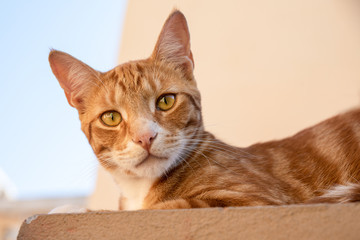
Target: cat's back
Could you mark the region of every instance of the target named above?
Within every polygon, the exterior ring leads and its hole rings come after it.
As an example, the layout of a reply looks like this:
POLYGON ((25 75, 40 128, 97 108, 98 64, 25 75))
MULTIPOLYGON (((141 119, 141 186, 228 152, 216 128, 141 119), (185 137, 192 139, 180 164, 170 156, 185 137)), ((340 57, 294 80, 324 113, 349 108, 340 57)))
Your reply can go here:
POLYGON ((342 185, 351 182, 358 182, 360 179, 360 109, 356 109, 328 119, 314 126, 301 131, 293 136, 284 139, 255 144, 241 151, 247 151, 258 158, 252 158, 252 165, 261 169, 265 174, 269 174, 283 183, 285 189, 295 192, 299 199, 305 200, 315 196, 321 194, 321 190, 326 189, 337 184, 342 185))

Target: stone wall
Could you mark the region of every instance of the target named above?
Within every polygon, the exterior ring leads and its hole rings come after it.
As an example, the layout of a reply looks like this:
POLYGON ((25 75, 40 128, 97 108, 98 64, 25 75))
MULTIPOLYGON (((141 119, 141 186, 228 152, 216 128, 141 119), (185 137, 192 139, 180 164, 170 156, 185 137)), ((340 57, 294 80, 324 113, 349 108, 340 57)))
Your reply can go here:
POLYGON ((117 240, 121 239, 132 240, 146 239, 167 240, 187 240, 192 239, 201 240, 236 239, 257 240, 261 239, 292 240, 302 239, 306 240, 359 239, 360 235, 360 204, 338 204, 336 205, 299 205, 275 207, 212 208, 206 209, 172 210, 155 210, 112 212, 107 213, 101 212, 95 212, 83 214, 62 214, 33 216, 24 222, 19 233, 18 240, 45 240, 59 239, 96 240, 117 240))

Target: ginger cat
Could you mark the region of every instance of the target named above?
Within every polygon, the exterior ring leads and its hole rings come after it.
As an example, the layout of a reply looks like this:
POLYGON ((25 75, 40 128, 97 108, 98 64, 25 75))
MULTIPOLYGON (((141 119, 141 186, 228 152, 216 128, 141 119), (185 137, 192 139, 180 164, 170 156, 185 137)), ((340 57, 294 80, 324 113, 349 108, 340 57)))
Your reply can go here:
POLYGON ((295 204, 299 203, 330 202, 334 203, 360 201, 360 109, 355 110, 336 116, 286 139, 256 144, 246 148, 234 147, 220 141, 204 129, 202 117, 200 96, 193 73, 194 61, 190 47, 190 38, 185 16, 179 11, 175 11, 167 18, 152 54, 148 59, 124 63, 105 73, 98 72, 80 61, 63 52, 52 50, 49 59, 52 70, 64 91, 70 105, 78 110, 82 128, 90 143, 101 165, 108 170, 121 190, 120 210, 217 207, 295 204))

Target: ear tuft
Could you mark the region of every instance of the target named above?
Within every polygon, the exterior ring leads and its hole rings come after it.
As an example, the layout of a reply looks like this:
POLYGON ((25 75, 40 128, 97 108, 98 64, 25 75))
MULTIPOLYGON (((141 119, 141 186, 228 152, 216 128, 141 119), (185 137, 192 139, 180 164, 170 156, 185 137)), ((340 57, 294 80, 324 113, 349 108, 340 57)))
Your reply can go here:
POLYGON ((171 62, 181 67, 188 72, 192 72, 194 68, 194 62, 192 54, 190 47, 190 36, 185 16, 179 11, 175 9, 170 15, 167 19, 162 29, 157 42, 155 48, 151 57, 156 60, 165 61, 171 62))
POLYGON ((70 105, 78 109, 79 110, 83 110, 84 106, 83 102, 86 95, 86 93, 89 89, 96 81, 95 79, 99 77, 99 73, 84 63, 68 54, 60 51, 55 50, 51 50, 49 56, 49 60, 50 66, 60 85, 63 89, 70 105))

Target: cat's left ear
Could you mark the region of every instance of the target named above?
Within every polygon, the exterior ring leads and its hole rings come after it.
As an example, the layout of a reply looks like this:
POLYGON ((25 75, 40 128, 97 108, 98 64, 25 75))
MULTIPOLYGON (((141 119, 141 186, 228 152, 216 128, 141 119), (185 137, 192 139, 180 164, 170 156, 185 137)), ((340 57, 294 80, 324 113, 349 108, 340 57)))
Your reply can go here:
POLYGON ((89 89, 98 81, 96 80, 99 76, 99 72, 98 72, 79 60, 66 53, 56 50, 52 50, 49 55, 49 61, 52 71, 56 77, 64 91, 67 99, 70 105, 76 108, 81 112, 85 109, 84 103, 88 95, 89 89))
POLYGON ((170 14, 164 25, 160 34, 154 50, 151 56, 154 60, 166 61, 171 62, 180 67, 188 73, 192 73, 194 66, 194 62, 192 53, 190 47, 190 36, 187 24, 186 18, 180 11, 176 10, 170 14))

